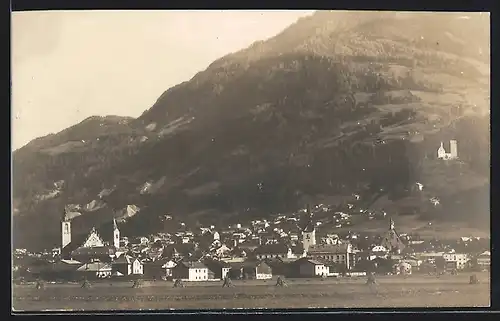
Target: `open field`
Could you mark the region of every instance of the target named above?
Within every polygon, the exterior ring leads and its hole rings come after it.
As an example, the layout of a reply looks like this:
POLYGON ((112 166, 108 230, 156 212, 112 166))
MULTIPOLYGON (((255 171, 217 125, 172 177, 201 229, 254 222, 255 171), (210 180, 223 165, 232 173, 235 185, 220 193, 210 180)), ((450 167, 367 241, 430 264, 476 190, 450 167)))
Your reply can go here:
POLYGON ((157 281, 153 282, 145 282, 142 288, 132 288, 132 282, 97 282, 89 289, 80 288, 80 284, 48 284, 44 290, 36 290, 34 285, 16 285, 13 290, 13 309, 19 311, 60 310, 139 310, 174 309, 289 308, 358 308, 381 307, 486 307, 490 305, 490 296, 489 275, 485 273, 477 274, 481 283, 477 285, 469 285, 469 273, 455 276, 447 275, 441 277, 416 275, 407 277, 397 276, 385 276, 377 277, 378 286, 367 286, 364 278, 333 278, 323 281, 316 279, 288 279, 288 287, 275 287, 275 280, 259 281, 233 281, 234 288, 221 288, 222 282, 186 282, 186 288, 173 288, 172 282, 157 281))

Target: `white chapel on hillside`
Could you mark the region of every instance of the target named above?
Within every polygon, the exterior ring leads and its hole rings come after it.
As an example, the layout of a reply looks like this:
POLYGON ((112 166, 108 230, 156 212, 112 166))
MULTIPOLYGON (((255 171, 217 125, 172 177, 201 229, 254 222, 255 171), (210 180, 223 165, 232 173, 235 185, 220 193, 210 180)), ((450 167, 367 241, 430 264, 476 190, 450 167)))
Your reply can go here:
POLYGON ((443 145, 443 142, 441 142, 440 146, 437 151, 437 158, 439 159, 446 160, 457 159, 458 157, 457 141, 455 140, 450 140, 450 153, 447 153, 443 145))

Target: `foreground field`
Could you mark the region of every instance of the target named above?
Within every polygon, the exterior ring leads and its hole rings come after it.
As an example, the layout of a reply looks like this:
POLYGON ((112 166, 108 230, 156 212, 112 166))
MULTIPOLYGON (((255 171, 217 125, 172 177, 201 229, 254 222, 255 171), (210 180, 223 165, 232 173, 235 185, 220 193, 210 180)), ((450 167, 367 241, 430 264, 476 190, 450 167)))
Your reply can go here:
POLYGON ((233 288, 221 288, 221 282, 190 283, 184 288, 173 288, 172 282, 145 282, 142 288, 132 288, 132 282, 96 283, 89 289, 80 288, 79 284, 50 284, 43 290, 36 290, 33 285, 15 286, 13 290, 13 309, 19 311, 62 310, 142 310, 175 309, 290 308, 358 308, 381 307, 486 307, 490 305, 489 275, 478 275, 482 284, 468 285, 469 275, 434 277, 429 276, 391 277, 379 277, 377 286, 365 286, 365 278, 352 278, 331 279, 323 281, 302 279, 288 280, 288 287, 274 287, 275 280, 261 281, 233 281, 233 288))

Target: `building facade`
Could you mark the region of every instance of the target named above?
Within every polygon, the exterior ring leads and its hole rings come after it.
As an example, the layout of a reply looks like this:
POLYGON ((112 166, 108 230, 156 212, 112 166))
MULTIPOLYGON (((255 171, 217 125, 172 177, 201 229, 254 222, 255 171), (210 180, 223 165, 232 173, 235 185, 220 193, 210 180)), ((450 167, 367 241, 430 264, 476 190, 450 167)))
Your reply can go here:
POLYGON ((443 145, 443 142, 441 142, 440 146, 438 149, 437 154, 437 158, 439 159, 446 160, 457 159, 458 157, 458 145, 456 140, 450 140, 450 153, 447 153, 443 145))
POLYGON ((466 267, 469 260, 468 256, 467 254, 459 253, 444 253, 443 256, 445 262, 455 262, 456 266, 456 268, 460 270, 465 268, 466 267))

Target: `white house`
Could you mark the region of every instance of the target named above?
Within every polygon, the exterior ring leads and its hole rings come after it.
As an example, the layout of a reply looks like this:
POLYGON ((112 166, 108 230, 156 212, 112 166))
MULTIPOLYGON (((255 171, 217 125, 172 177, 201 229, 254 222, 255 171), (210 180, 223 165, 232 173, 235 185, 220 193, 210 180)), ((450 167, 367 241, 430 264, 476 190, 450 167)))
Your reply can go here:
POLYGON ((209 271, 207 267, 203 263, 199 262, 181 262, 175 266, 172 270, 173 274, 173 278, 178 279, 189 281, 204 281, 208 280, 209 271))
POLYGON ((170 260, 166 262, 160 267, 165 270, 165 274, 167 278, 168 277, 172 276, 172 270, 176 265, 176 263, 172 260, 170 260))
POLYGON ((372 260, 378 257, 385 257, 388 255, 389 251, 384 246, 380 245, 375 245, 371 250, 370 256, 370 260, 372 260))
POLYGON ((223 244, 214 250, 215 254, 219 257, 224 257, 228 255, 230 253, 231 249, 229 248, 224 244, 223 244))
POLYGON ((477 257, 477 262, 478 266, 482 268, 487 269, 490 267, 491 259, 491 253, 490 251, 486 251, 482 253, 477 257))
POLYGON ((140 275, 144 274, 143 265, 141 261, 128 255, 123 255, 113 262, 112 267, 113 272, 117 271, 124 275, 140 275))
POLYGON ((110 264, 106 263, 97 262, 93 262, 91 263, 87 263, 79 267, 76 271, 81 274, 85 275, 86 277, 95 278, 93 277, 100 278, 106 278, 111 276, 112 272, 112 268, 110 264))
POLYGON ((463 269, 466 267, 468 260, 468 256, 467 254, 459 253, 445 253, 444 252, 443 257, 446 262, 455 262, 458 270, 463 269))

